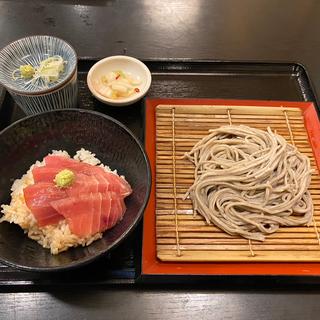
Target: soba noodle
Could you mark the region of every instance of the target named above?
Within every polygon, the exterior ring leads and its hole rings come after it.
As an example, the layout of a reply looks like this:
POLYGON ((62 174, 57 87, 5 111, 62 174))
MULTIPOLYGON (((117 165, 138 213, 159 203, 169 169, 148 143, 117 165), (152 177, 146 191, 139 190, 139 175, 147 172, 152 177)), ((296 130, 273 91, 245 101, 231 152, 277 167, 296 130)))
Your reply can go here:
POLYGON ((193 147, 191 151, 185 155, 195 166, 195 181, 186 195, 190 197, 193 203, 194 212, 203 216, 208 224, 212 223, 231 235, 239 235, 248 239, 264 241, 266 234, 274 233, 280 226, 296 226, 308 224, 312 221, 313 209, 311 197, 308 190, 312 172, 309 158, 301 153, 293 146, 287 143, 283 137, 274 133, 269 129, 264 131, 246 126, 227 125, 213 130, 193 147))

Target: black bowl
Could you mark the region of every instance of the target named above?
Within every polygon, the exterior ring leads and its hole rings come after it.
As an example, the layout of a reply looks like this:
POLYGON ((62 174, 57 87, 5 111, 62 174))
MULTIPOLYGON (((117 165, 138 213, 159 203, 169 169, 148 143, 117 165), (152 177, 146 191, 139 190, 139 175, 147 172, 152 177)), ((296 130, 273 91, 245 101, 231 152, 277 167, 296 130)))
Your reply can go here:
POLYGON ((64 270, 80 266, 89 263, 105 253, 118 244, 134 229, 142 215, 149 197, 151 182, 150 167, 145 153, 140 143, 126 127, 112 118, 96 112, 77 109, 64 109, 44 113, 19 120, 0 133, 0 204, 10 204, 10 189, 14 180, 21 177, 36 160, 40 160, 53 150, 66 150, 70 155, 74 155, 77 150, 84 148, 93 152, 105 164, 109 165, 111 169, 117 169, 119 174, 124 175, 131 185, 134 192, 126 200, 127 210, 122 221, 113 228, 104 233, 103 238, 86 247, 71 248, 67 251, 56 255, 51 255, 49 250, 45 249, 36 242, 28 238, 19 226, 5 222, 0 223, 0 262, 28 271, 51 271, 64 270))

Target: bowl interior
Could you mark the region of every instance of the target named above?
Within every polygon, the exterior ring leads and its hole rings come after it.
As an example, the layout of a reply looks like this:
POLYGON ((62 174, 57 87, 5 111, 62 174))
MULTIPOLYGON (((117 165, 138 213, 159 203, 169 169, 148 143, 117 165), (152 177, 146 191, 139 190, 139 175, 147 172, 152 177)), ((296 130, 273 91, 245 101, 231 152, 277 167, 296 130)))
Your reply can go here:
POLYGON ((68 43, 61 39, 49 36, 31 36, 13 42, 0 51, 0 81, 8 90, 17 91, 25 93, 40 93, 59 86, 69 78, 69 76, 73 74, 76 68, 77 58, 75 51, 68 43), (55 55, 60 55, 66 62, 64 67, 64 71, 60 74, 58 81, 50 83, 46 86, 42 80, 34 82, 24 79, 13 79, 13 71, 17 69, 22 65, 30 64, 34 67, 39 66, 41 61, 55 55))
POLYGON ((72 109, 49 112, 26 118, 5 129, 0 135, 0 147, 1 151, 0 164, 0 204, 10 204, 10 188, 14 180, 21 177, 36 160, 40 160, 47 154, 53 150, 66 150, 70 155, 74 155, 77 150, 84 148, 96 154, 102 163, 109 165, 113 169, 117 169, 118 174, 124 175, 131 185, 134 192, 126 200, 127 210, 122 221, 113 228, 105 232, 101 240, 96 241, 87 247, 72 248, 67 251, 54 256, 36 242, 27 237, 19 226, 5 222, 0 223, 0 261, 28 270, 40 271, 59 270, 81 265, 90 261, 104 253, 120 242, 137 223, 142 214, 148 198, 150 189, 150 175, 148 162, 141 146, 129 131, 109 117, 94 112, 72 109))
POLYGON ((135 101, 145 95, 149 88, 151 83, 151 75, 149 69, 140 61, 134 58, 125 56, 113 56, 101 60, 94 65, 90 70, 88 74, 88 84, 91 91, 100 101, 104 101, 111 102, 111 104, 115 105, 119 104, 120 105, 126 102, 135 101), (100 81, 101 77, 112 71, 116 71, 121 70, 132 75, 132 76, 140 78, 141 82, 137 87, 139 88, 140 92, 131 96, 127 98, 109 99, 103 96, 96 91, 94 85, 95 81, 100 81))

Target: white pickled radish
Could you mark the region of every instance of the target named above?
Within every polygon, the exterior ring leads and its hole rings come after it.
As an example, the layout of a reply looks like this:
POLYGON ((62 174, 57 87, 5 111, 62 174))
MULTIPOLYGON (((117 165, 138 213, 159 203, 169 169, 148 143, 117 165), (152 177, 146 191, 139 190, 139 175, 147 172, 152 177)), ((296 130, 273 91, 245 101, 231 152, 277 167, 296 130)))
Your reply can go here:
POLYGON ((112 90, 107 86, 102 85, 104 84, 99 84, 95 86, 96 89, 98 93, 104 96, 109 97, 111 98, 112 96, 112 90))
POLYGON ((106 81, 108 82, 112 82, 112 81, 116 80, 117 75, 116 74, 115 72, 110 72, 104 77, 106 77, 106 81))
POLYGON ((96 87, 96 90, 101 94, 108 98, 116 99, 119 98, 126 98, 139 91, 138 85, 141 84, 140 77, 134 77, 126 73, 121 70, 117 71, 114 71, 102 76, 99 83, 96 87))
POLYGON ((131 84, 135 86, 138 85, 142 84, 141 83, 141 81, 140 77, 136 77, 138 78, 132 78, 131 84))
POLYGON ((111 88, 114 90, 119 92, 120 93, 127 93, 127 89, 126 86, 125 86, 121 84, 117 84, 113 82, 111 85, 111 88))
POLYGON ((129 85, 131 84, 124 82, 126 81, 120 80, 115 80, 117 81, 113 81, 111 84, 111 86, 114 84, 120 85, 126 87, 128 89, 132 89, 132 85, 129 85))

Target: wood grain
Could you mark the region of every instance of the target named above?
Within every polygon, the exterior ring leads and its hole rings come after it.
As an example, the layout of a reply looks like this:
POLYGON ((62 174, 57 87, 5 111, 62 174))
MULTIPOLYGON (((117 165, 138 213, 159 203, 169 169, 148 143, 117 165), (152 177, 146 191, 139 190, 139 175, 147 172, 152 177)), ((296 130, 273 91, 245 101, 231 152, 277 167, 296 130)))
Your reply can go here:
POLYGON ((291 293, 287 295, 282 292, 254 292, 248 291, 240 292, 216 291, 208 289, 192 289, 184 287, 179 290, 158 289, 154 290, 129 290, 125 289, 101 290, 57 290, 49 292, 28 292, 0 294, 1 319, 6 320, 65 320, 74 319, 81 320, 96 319, 135 320, 139 319, 150 320, 168 319, 173 320, 190 320, 196 318, 204 320, 229 320, 233 319, 242 320, 256 320, 279 319, 283 320, 318 319, 320 292, 307 292, 291 293))

